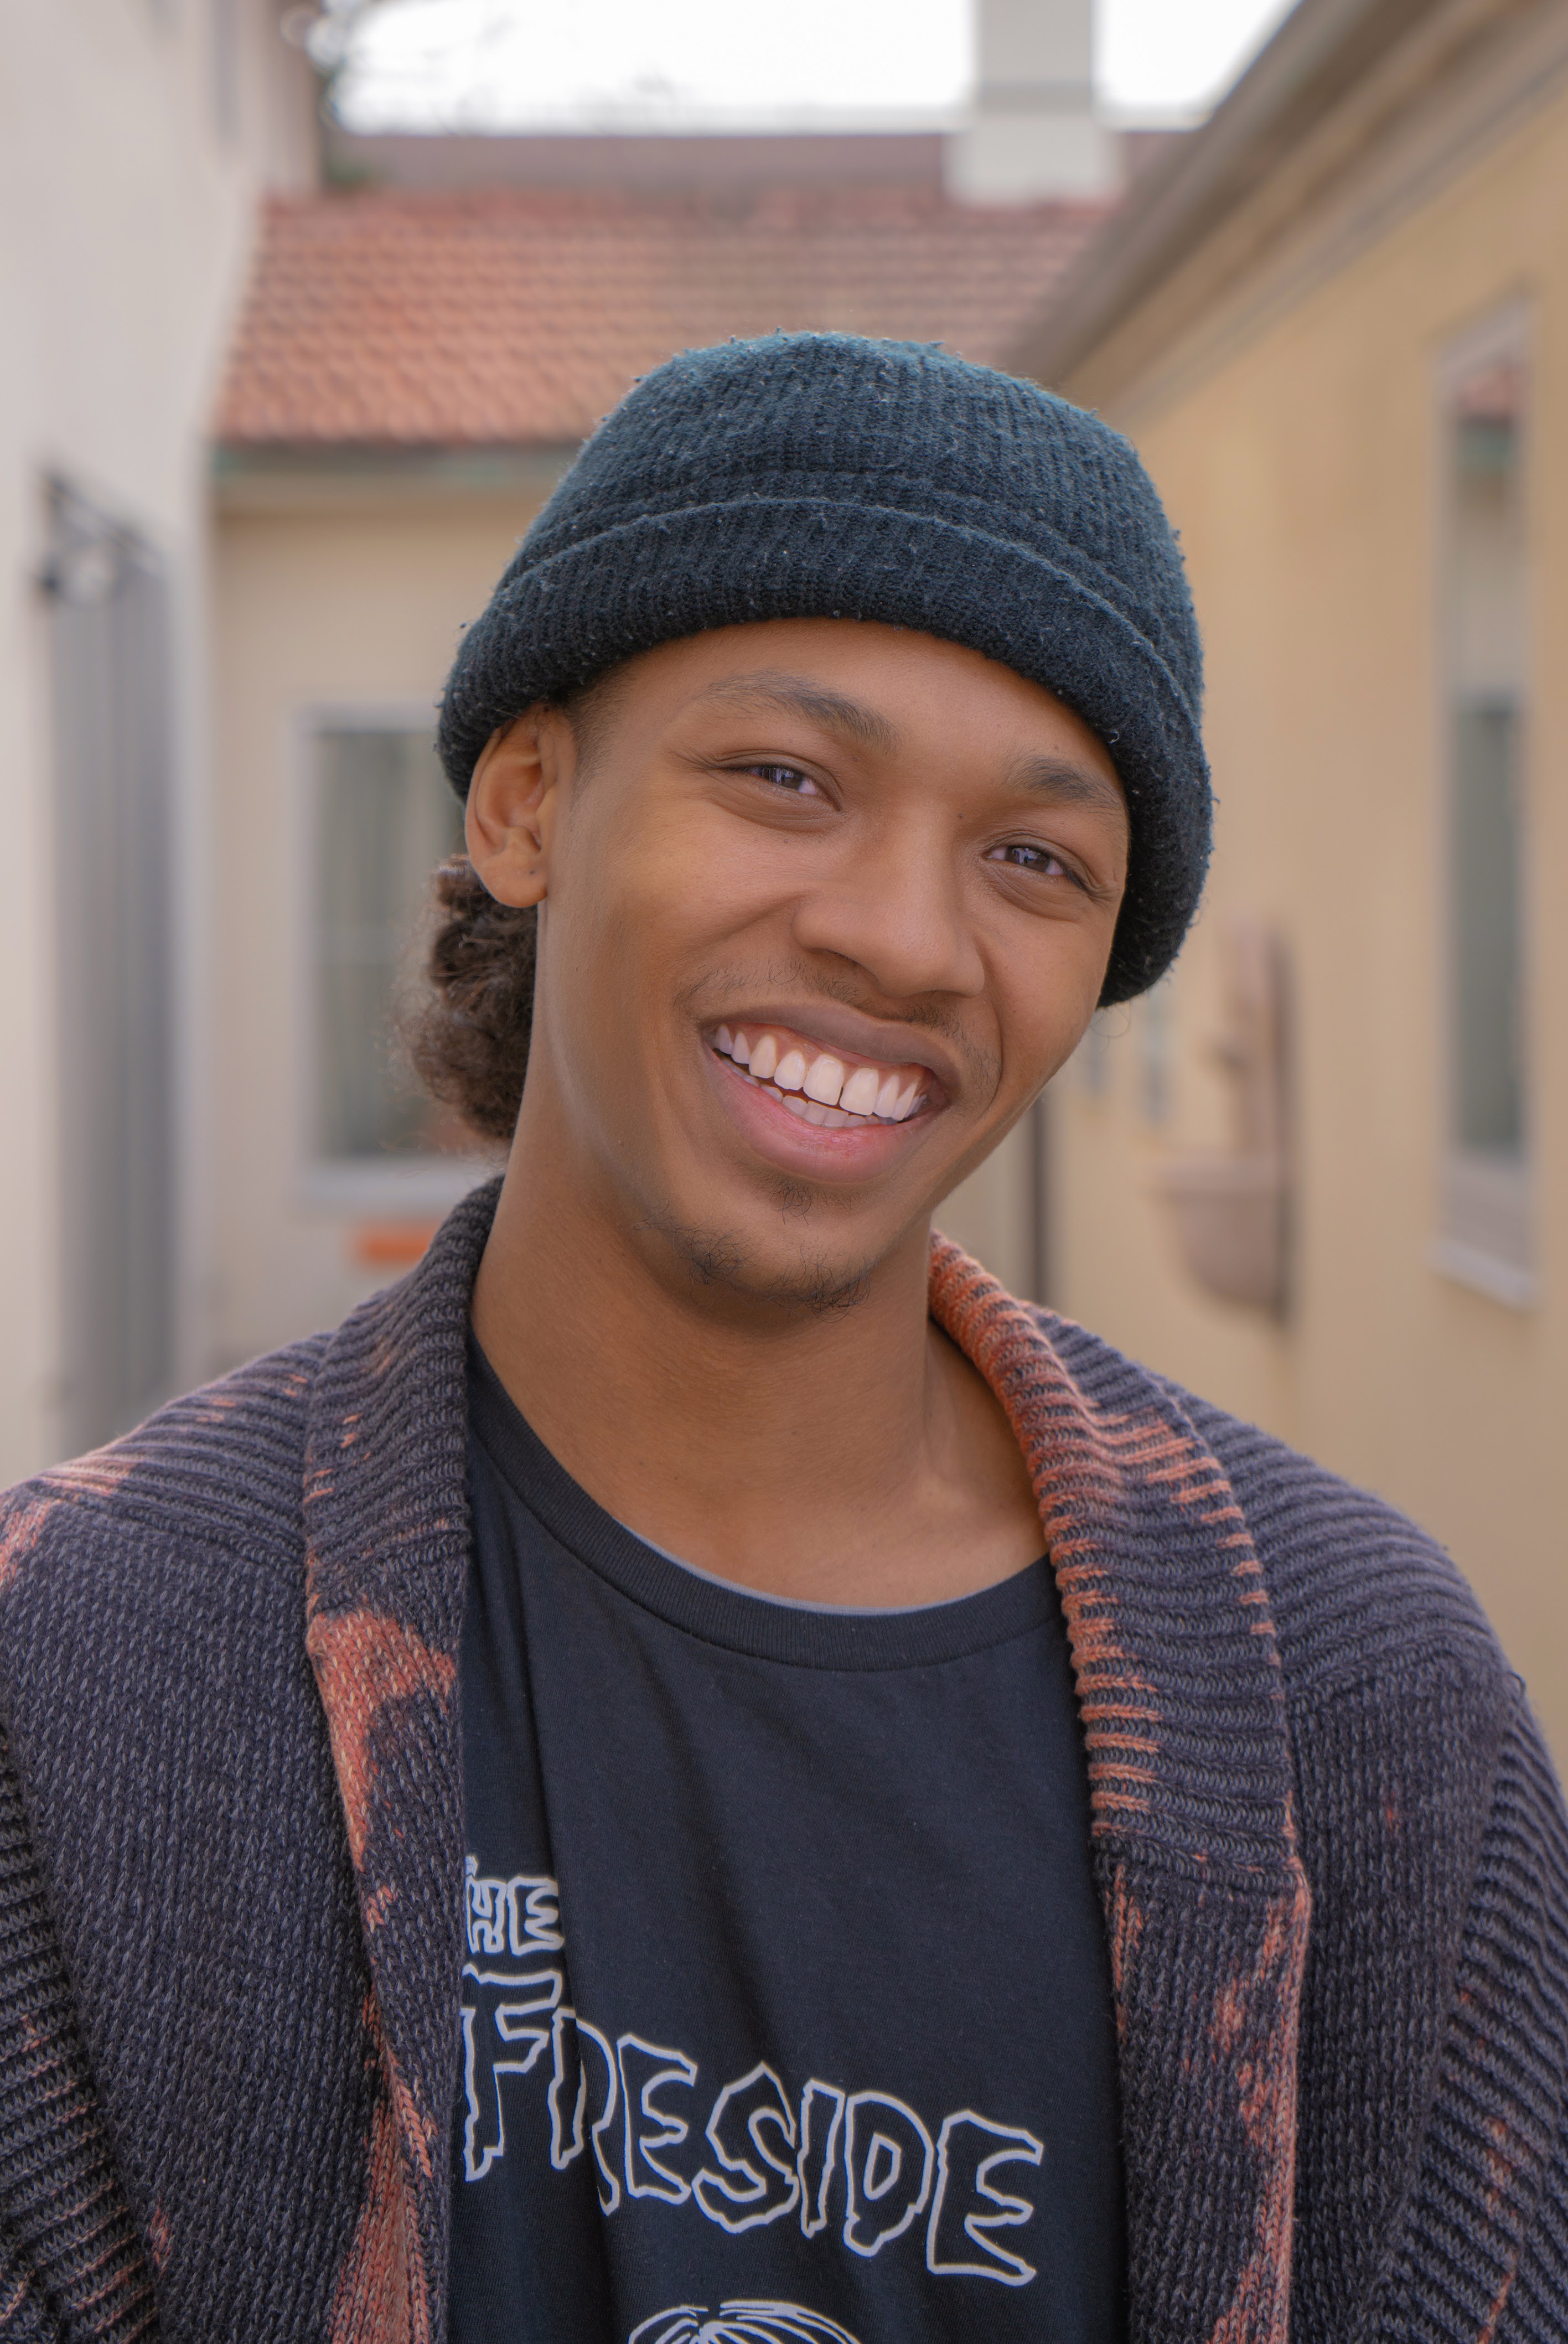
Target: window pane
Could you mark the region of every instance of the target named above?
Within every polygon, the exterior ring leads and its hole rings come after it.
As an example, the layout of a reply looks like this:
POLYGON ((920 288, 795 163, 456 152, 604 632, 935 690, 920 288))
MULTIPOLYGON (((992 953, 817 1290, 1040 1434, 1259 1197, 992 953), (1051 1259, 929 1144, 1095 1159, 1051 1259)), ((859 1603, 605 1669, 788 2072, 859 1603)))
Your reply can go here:
POLYGON ((416 941, 433 864, 461 844, 462 818, 426 735, 410 732, 335 729, 319 734, 319 852, 317 864, 317 1145, 326 1158, 373 1158, 389 1151, 421 1152, 431 1147, 432 1110, 393 1062, 392 1028, 398 985, 416 941))
POLYGON ((1520 362, 1505 359, 1482 366, 1457 387, 1450 421, 1452 518, 1450 745, 1451 1137, 1462 1151, 1522 1164, 1525 1148, 1521 896, 1521 760, 1523 727, 1524 550, 1521 460, 1523 379, 1520 362))
POLYGON ((1517 811, 1518 711, 1511 701, 1498 700, 1460 708, 1456 717, 1452 854, 1454 885, 1452 950, 1455 993, 1455 1138, 1465 1149, 1518 1158, 1523 1152, 1523 1109, 1520 1040, 1520 959, 1517 811))

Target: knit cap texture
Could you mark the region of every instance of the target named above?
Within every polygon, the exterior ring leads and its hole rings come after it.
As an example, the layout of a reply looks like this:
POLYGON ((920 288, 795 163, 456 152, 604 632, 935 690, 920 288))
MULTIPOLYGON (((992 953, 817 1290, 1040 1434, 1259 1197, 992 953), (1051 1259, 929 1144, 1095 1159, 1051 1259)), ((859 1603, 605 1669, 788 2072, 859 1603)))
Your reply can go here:
POLYGON ((1126 793, 1132 828, 1128 883, 1101 998, 1108 1005, 1143 992, 1170 965, 1198 904, 1209 854, 1210 797, 1200 732, 1201 652, 1179 551, 1156 492, 1129 443, 1096 418, 1034 385, 924 346, 837 335, 780 334, 681 354, 642 380, 593 434, 531 527, 482 615, 465 633, 443 697, 438 743, 449 779, 463 797, 489 735, 536 700, 571 692, 631 654, 715 628, 787 617, 831 617, 887 622, 966 645, 1052 691, 1084 720, 1109 751, 1126 793))

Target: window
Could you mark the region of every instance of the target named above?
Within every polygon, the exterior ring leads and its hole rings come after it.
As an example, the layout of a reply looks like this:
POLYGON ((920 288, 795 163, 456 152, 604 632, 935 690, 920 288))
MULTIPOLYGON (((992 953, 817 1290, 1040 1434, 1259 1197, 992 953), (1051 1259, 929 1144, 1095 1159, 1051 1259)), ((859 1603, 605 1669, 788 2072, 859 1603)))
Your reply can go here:
POLYGON ((400 989, 413 975, 422 938, 432 869, 462 844, 462 813, 441 772, 431 743, 431 718, 357 712, 316 717, 307 732, 311 772, 309 1149, 314 1169, 349 1204, 440 1204, 467 1187, 478 1169, 455 1119, 422 1096, 397 1048, 395 1028, 400 989), (468 1161, 452 1161, 450 1151, 466 1149, 468 1161))
POLYGON ((1515 315, 1494 324, 1452 357, 1443 375, 1442 442, 1447 510, 1442 595, 1445 783, 1446 1078, 1439 1267, 1516 1306, 1533 1299, 1524 922, 1522 898, 1528 729, 1525 488, 1527 369, 1522 320, 1515 315))
POLYGON ((49 598, 60 948, 58 992, 62 1187, 64 1432, 69 1450, 90 1447, 125 1430, 167 1396, 175 1378, 177 1147, 175 1137, 171 871, 176 854, 169 590, 161 557, 145 539, 62 482, 48 489, 50 553, 43 581, 49 598))

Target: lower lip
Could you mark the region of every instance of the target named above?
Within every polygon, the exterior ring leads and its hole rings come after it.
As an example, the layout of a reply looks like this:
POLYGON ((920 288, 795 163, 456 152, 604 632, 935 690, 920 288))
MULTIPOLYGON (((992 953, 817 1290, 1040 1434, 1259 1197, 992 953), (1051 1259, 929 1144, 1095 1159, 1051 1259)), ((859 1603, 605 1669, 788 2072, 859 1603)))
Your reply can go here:
POLYGON ((704 1045, 704 1055, 723 1104, 754 1149, 779 1166, 823 1179, 849 1181, 875 1176, 917 1144, 933 1119, 931 1112, 918 1110, 902 1124, 878 1123, 826 1127, 804 1121, 759 1084, 745 1077, 731 1060, 704 1045))

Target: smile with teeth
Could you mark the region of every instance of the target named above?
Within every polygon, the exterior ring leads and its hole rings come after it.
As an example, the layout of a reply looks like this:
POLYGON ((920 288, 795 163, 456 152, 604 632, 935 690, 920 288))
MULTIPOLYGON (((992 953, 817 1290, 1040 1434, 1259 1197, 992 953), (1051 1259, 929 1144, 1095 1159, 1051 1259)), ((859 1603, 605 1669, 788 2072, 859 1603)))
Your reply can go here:
POLYGON ((909 1065, 892 1066, 864 1061, 853 1062, 786 1031, 767 1026, 719 1026, 713 1040, 717 1053, 730 1060, 745 1079, 777 1099, 788 1110, 814 1126, 832 1127, 904 1122, 924 1103, 924 1086, 930 1081, 926 1067, 909 1065))

